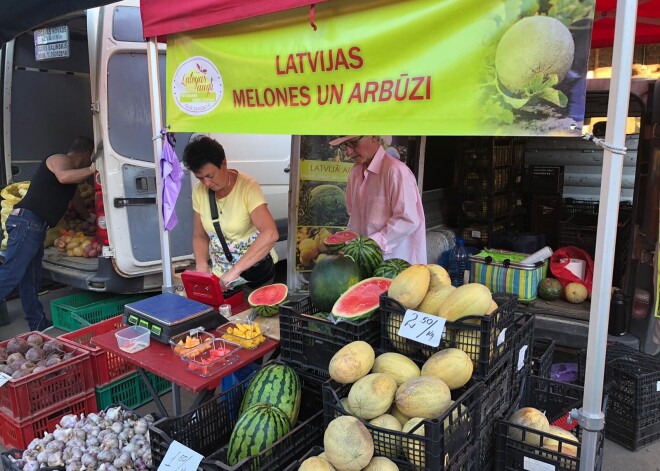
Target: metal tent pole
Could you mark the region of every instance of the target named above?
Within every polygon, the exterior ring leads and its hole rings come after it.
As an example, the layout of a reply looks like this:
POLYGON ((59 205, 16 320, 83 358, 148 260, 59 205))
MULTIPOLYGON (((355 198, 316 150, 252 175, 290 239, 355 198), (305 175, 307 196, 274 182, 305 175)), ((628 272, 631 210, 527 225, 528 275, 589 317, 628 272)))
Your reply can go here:
POLYGON ((163 277, 162 292, 174 292, 172 281, 172 268, 169 236, 169 232, 164 229, 164 222, 162 208, 162 199, 163 183, 162 174, 160 168, 160 157, 162 153, 163 141, 160 135, 163 128, 162 107, 160 91, 160 79, 158 45, 157 38, 149 38, 147 45, 148 68, 149 76, 152 128, 156 182, 158 219, 160 232, 161 254, 163 277))
MULTIPOLYGON (((598 434, 604 427, 604 415, 602 411, 602 398, 611 289, 623 165, 623 155, 606 149, 604 153, 600 197, 594 269, 593 288, 591 303, 583 406, 575 415, 583 429, 580 467, 581 471, 591 471, 595 469, 598 434)), ((626 125, 630 94, 630 87, 637 7, 637 0, 626 0, 617 2, 613 55, 612 74, 610 85, 605 142, 613 148, 625 148, 626 125)))

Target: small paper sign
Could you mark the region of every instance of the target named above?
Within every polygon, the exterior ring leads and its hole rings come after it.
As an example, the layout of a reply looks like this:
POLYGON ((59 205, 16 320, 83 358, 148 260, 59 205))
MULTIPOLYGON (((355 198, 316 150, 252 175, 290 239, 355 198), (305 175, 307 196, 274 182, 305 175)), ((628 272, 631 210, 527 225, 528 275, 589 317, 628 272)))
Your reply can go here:
POLYGON ((659 392, 660 392, 660 381, 657 381, 656 386, 656 391, 659 392))
POLYGON ((524 458, 523 469, 527 471, 555 471, 556 467, 553 465, 525 456, 524 458))
POLYGON ((526 353, 528 349, 528 345, 523 345, 519 351, 517 367, 517 371, 519 371, 524 367, 525 363, 525 361, 526 353))
POLYGON ((203 457, 202 455, 192 450, 175 440, 170 445, 166 454, 157 470, 160 471, 178 471, 197 470, 203 457))
POLYGON ((1 387, 11 379, 11 376, 8 375, 4 373, 0 373, 0 387, 1 387))
POLYGON ((506 336, 506 330, 507 330, 506 328, 502 330, 498 336, 497 345, 498 346, 499 346, 503 343, 504 343, 506 336))
POLYGON ((406 312, 397 335, 434 347, 439 347, 444 329, 446 319, 444 318, 412 310, 408 309, 406 312))

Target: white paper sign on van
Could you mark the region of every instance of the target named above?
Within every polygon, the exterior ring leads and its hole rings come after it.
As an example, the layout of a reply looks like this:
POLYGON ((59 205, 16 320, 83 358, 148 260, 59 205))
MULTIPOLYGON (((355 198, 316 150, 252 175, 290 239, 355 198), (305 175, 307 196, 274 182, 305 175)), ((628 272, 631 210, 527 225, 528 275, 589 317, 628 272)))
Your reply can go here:
POLYGON ((66 58, 70 57, 70 51, 69 28, 66 24, 58 26, 40 29, 34 31, 35 59, 39 61, 66 58))

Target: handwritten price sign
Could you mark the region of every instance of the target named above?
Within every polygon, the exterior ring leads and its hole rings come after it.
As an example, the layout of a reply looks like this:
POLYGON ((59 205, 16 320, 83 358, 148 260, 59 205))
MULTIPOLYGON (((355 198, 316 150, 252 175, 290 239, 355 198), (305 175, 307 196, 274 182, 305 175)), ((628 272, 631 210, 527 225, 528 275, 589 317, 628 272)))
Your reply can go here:
POLYGON ((399 329, 398 335, 433 347, 439 347, 446 321, 444 318, 412 310, 408 309, 405 314, 401 325, 399 329))
POLYGON ((203 458, 202 455, 192 450, 175 440, 170 445, 166 454, 157 470, 160 471, 188 471, 197 470, 200 462, 203 458))

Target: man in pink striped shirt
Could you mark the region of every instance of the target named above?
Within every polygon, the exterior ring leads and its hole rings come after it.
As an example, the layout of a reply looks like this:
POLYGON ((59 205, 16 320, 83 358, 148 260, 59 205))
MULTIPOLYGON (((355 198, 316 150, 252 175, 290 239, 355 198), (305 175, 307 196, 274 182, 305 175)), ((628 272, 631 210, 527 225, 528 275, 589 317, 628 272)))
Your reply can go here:
POLYGON ((348 179, 346 190, 346 205, 349 216, 348 229, 373 239, 379 244, 383 251, 385 259, 400 258, 412 264, 427 264, 426 247, 425 218, 420 194, 414 174, 404 163, 388 154, 380 144, 376 136, 345 136, 329 142, 332 146, 340 145, 355 162, 348 179))

